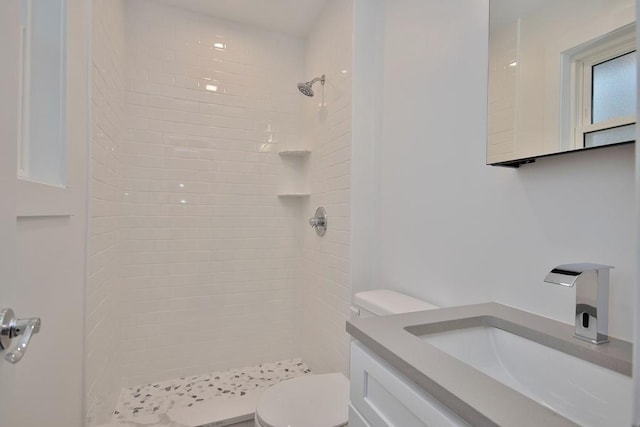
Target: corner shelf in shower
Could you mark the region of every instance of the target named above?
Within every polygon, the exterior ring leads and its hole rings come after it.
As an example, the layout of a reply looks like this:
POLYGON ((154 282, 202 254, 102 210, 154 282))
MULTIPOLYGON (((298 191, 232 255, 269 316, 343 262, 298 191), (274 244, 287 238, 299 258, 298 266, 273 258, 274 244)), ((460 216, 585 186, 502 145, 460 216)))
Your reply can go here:
POLYGON ((309 197, 310 195, 310 193, 279 193, 278 196, 280 198, 302 198, 309 197))
POLYGON ((296 149, 292 150, 287 150, 279 151, 278 154, 283 157, 304 157, 308 156, 311 152, 310 150, 302 149, 296 149))

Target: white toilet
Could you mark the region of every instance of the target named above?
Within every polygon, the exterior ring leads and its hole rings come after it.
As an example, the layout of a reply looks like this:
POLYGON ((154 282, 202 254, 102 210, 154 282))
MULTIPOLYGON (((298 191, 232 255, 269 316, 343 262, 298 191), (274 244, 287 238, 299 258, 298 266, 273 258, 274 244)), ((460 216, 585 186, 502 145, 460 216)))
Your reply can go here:
MULTIPOLYGON (((349 380, 341 373, 328 374, 303 376, 279 383, 265 391, 258 401, 255 417, 255 427, 335 427, 346 426, 348 422, 349 380)), ((352 310, 357 317, 380 316, 433 309, 438 307, 420 300, 391 290, 373 290, 360 292, 354 295, 352 310)))

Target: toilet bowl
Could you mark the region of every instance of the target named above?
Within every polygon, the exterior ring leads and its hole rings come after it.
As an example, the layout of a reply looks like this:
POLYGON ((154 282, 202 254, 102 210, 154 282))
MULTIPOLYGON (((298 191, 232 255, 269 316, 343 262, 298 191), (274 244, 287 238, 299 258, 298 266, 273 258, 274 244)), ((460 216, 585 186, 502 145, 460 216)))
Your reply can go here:
POLYGON ((255 421, 256 427, 340 427, 346 425, 348 420, 349 381, 342 373, 332 373, 331 374, 313 375, 298 377, 277 384, 268 389, 259 400, 256 411, 255 421))
MULTIPOLYGON (((328 374, 303 376, 284 381, 273 386, 264 392, 258 401, 255 417, 255 427, 339 427, 348 425, 349 381, 341 372, 328 374)), ((436 306, 412 297, 394 291, 382 289, 355 293, 353 300, 352 312, 358 317, 371 317, 435 309, 436 306)))

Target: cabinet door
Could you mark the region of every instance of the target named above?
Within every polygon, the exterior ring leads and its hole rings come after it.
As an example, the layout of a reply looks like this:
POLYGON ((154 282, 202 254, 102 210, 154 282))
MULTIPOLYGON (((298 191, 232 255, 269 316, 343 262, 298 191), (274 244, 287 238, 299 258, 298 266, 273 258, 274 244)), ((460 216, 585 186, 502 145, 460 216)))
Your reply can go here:
POLYGON ((371 427, 370 425, 358 411, 354 408, 351 403, 349 406, 349 420, 348 427, 371 427))
POLYGON ((351 385, 350 396, 351 404, 366 420, 371 427, 384 427, 388 426, 407 427, 422 427, 427 426, 450 427, 469 426, 446 407, 390 365, 368 350, 361 343, 355 342, 351 345, 351 385))

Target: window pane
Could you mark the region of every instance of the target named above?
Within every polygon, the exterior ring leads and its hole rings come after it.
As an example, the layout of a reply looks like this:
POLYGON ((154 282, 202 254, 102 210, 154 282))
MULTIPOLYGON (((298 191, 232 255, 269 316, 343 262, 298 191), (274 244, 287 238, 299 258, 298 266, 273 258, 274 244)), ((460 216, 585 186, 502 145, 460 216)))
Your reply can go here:
POLYGON ((636 52, 632 52, 594 66, 593 67, 593 89, 592 112, 592 123, 598 123, 618 117, 634 116, 636 112, 636 52))
POLYGON ((617 127, 589 133, 585 134, 584 139, 584 147, 592 147, 634 141, 635 139, 635 124, 617 127))
POLYGON ((21 157, 19 175, 24 178, 55 185, 64 185, 66 176, 66 88, 65 27, 66 15, 65 0, 23 0, 25 9, 25 42, 23 46, 24 61, 22 90, 23 104, 22 128, 24 133, 20 148, 21 157))

